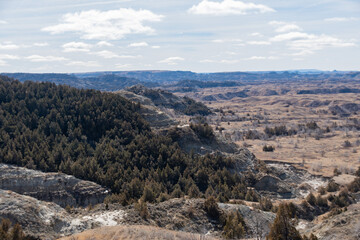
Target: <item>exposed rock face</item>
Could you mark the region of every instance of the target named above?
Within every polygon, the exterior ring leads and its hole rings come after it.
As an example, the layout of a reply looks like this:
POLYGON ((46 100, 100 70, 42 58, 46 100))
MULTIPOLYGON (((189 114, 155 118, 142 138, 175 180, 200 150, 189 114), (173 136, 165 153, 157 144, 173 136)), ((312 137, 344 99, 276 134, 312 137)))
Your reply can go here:
POLYGON ((0 218, 8 218, 14 223, 19 223, 26 234, 39 239, 55 239, 59 237, 66 236, 93 228, 104 226, 112 226, 117 225, 125 213, 123 210, 107 211, 92 213, 85 211, 87 210, 78 209, 75 211, 82 211, 82 213, 70 214, 58 205, 54 203, 44 202, 28 196, 18 194, 8 190, 0 190, 0 218))
POLYGON ((46 201, 53 202, 63 207, 70 206, 86 206, 90 204, 94 205, 103 202, 104 198, 108 195, 109 191, 99 185, 92 182, 81 180, 69 175, 58 173, 45 173, 20 167, 13 166, 4 164, 0 164, 0 189, 9 190, 41 200, 46 201))
POLYGON ((0 190, 0 217, 10 219, 14 223, 20 223, 26 234, 43 239, 48 239, 48 236, 56 235, 66 223, 71 221, 67 212, 56 204, 40 201, 33 198, 15 193, 10 191, 0 190))
POLYGON ((144 96, 138 95, 132 92, 123 90, 117 92, 118 94, 131 101, 136 103, 140 103, 141 105, 140 113, 143 118, 148 122, 149 122, 150 126, 156 128, 161 128, 175 126, 179 123, 173 119, 166 113, 156 106, 154 104, 150 99, 144 96))
MULTIPOLYGON (((216 152, 229 153, 235 153, 238 151, 238 147, 232 143, 227 143, 223 141, 217 137, 208 138, 199 136, 190 128, 188 124, 176 127, 176 132, 171 133, 173 140, 176 141, 183 150, 189 153, 193 151, 194 153, 203 154, 216 152)), ((169 134, 169 129, 163 130, 163 135, 169 134)))
POLYGON ((265 236, 269 234, 270 230, 270 228, 276 216, 277 215, 271 212, 266 212, 258 210, 253 210, 249 207, 244 205, 219 203, 219 207, 224 210, 228 212, 230 212, 239 211, 243 217, 247 228, 248 228, 250 232, 252 237, 258 237, 262 239, 266 237, 265 236))
POLYGON ((279 179, 275 177, 271 176, 264 176, 255 184, 255 188, 256 190, 265 191, 276 192, 280 194, 281 195, 290 195, 292 191, 292 189, 282 181, 279 179))
POLYGON ((314 233, 319 239, 326 240, 336 240, 341 239, 352 240, 356 240, 360 239, 360 203, 354 204, 349 206, 347 211, 337 215, 328 218, 324 220, 320 223, 315 224, 311 222, 299 227, 302 234, 307 234, 314 233))

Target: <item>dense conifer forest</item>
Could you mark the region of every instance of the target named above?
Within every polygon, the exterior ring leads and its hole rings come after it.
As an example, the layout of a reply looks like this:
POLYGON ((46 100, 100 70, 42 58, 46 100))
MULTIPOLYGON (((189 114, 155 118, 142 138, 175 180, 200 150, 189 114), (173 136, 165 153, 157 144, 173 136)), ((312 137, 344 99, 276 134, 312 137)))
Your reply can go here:
POLYGON ((186 194, 193 197, 210 196, 215 196, 221 201, 225 201, 230 198, 244 198, 246 194, 246 183, 240 175, 230 172, 234 165, 234 160, 218 155, 209 155, 201 156, 184 153, 171 137, 158 135, 151 131, 149 125, 136 111, 142 106, 131 102, 115 94, 91 90, 82 90, 63 85, 58 85, 51 83, 20 82, 0 75, 0 161, 6 163, 49 172, 61 172, 73 175, 79 178, 96 182, 111 189, 114 194, 109 200, 121 202, 127 204, 142 197, 151 202, 164 200, 173 197, 178 197, 186 194))

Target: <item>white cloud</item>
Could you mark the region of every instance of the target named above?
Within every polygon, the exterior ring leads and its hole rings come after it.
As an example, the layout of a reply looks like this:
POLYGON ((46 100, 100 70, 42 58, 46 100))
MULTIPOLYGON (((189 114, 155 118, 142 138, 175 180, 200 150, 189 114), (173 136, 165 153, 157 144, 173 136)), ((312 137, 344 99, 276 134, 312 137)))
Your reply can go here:
POLYGON ((67 32, 74 32, 80 34, 82 38, 86 39, 115 40, 120 39, 129 34, 150 34, 155 32, 155 30, 148 26, 144 25, 145 22, 157 22, 162 20, 163 16, 155 14, 153 12, 146 10, 136 10, 125 8, 121 8, 117 10, 104 11, 92 10, 66 14, 63 16, 60 24, 55 25, 43 28, 42 30, 49 32, 52 34, 59 34, 67 32))
POLYGON ((145 47, 149 46, 148 43, 144 42, 135 42, 137 43, 133 43, 129 44, 129 47, 145 47))
POLYGON ((329 47, 347 47, 356 46, 356 43, 346 41, 330 36, 324 34, 320 35, 310 34, 302 32, 289 32, 291 33, 282 34, 275 36, 269 40, 277 42, 287 41, 287 45, 292 49, 302 51, 298 54, 307 55, 311 53, 316 50, 320 50, 329 47))
POLYGON ((143 57, 140 55, 135 55, 137 56, 131 55, 119 55, 113 52, 105 50, 101 51, 95 52, 91 52, 90 54, 95 55, 108 59, 118 58, 127 59, 131 59, 143 57))
POLYGON ((239 62, 239 60, 232 60, 224 59, 220 60, 204 59, 205 60, 201 60, 200 63, 217 63, 230 64, 234 64, 239 62))
POLYGON ((162 47, 159 46, 152 46, 153 49, 158 49, 162 47))
POLYGON ((8 22, 3 20, 0 20, 0 24, 8 24, 8 22))
POLYGON ((276 42, 285 41, 296 40, 307 39, 311 36, 309 34, 302 32, 290 32, 288 33, 280 34, 274 37, 269 40, 276 42))
POLYGON ((0 43, 0 50, 11 50, 18 49, 21 47, 18 45, 14 44, 11 42, 3 42, 5 43, 0 43))
POLYGON ((98 63, 94 61, 89 61, 83 62, 85 61, 72 61, 68 63, 65 65, 72 66, 76 66, 91 67, 99 67, 102 66, 98 63))
POLYGON ((36 55, 32 55, 25 58, 29 60, 32 62, 46 62, 67 61, 68 59, 63 57, 51 56, 44 56, 36 55))
POLYGON ((0 59, 0 66, 6 66, 7 64, 4 60, 0 59))
POLYGON ((212 40, 213 43, 217 43, 232 42, 241 42, 244 40, 240 39, 216 39, 212 40))
POLYGON ((7 60, 15 60, 20 59, 20 57, 15 55, 4 54, 0 54, 0 59, 2 60, 6 59, 7 60))
POLYGON ((203 59, 205 60, 201 60, 200 63, 212 63, 217 62, 215 60, 207 59, 203 59))
POLYGON ((255 33, 251 33, 250 36, 257 37, 261 37, 264 35, 258 32, 253 32, 255 33))
POLYGON ((222 43, 226 41, 222 39, 221 39, 216 39, 211 41, 214 43, 222 43))
POLYGON ((247 44, 252 45, 269 45, 272 43, 268 41, 248 41, 247 44))
POLYGON ((230 60, 224 59, 219 61, 221 62, 219 63, 230 64, 234 64, 240 62, 237 60, 230 60))
POLYGON ((110 51, 105 50, 103 51, 95 52, 91 53, 91 54, 99 56, 107 59, 117 58, 120 57, 116 54, 110 51))
POLYGON ((282 32, 297 31, 302 29, 297 25, 293 24, 287 24, 282 26, 281 26, 276 29, 276 32, 280 32, 280 33, 282 32))
POLYGON ((175 65, 178 63, 176 62, 182 61, 186 60, 185 59, 181 57, 170 57, 165 59, 164 59, 158 62, 159 63, 165 63, 169 65, 175 65))
POLYGON ((192 6, 187 12, 194 14, 207 15, 242 15, 254 13, 260 13, 275 12, 275 10, 265 5, 232 0, 224 0, 221 2, 216 2, 204 0, 197 5, 192 6))
POLYGON ((335 17, 331 18, 328 18, 324 19, 325 21, 330 22, 341 22, 354 21, 359 20, 359 18, 351 17, 335 17))
POLYGON ((262 60, 266 59, 266 57, 260 56, 253 56, 247 59, 250 60, 262 60))
POLYGON ((110 47, 114 45, 106 41, 99 41, 96 45, 100 47, 110 47))
POLYGON ((120 69, 128 69, 132 66, 129 64, 115 64, 115 68, 120 69))
POLYGON ((266 57, 264 56, 252 56, 252 57, 245 59, 248 60, 275 60, 280 58, 273 56, 266 57))
POLYGON ((46 42, 40 42, 38 43, 34 43, 33 45, 37 47, 44 47, 50 45, 46 42))
POLYGON ((293 53, 292 56, 305 56, 314 54, 314 52, 310 50, 308 50, 304 49, 306 50, 302 50, 299 52, 293 53))
POLYGON ((297 25, 292 23, 288 23, 279 21, 272 21, 268 23, 275 27, 276 27, 276 29, 275 31, 280 33, 292 31, 298 31, 303 30, 297 25))
POLYGON ((62 51, 67 52, 89 52, 93 45, 82 42, 70 42, 68 43, 67 43, 62 46, 64 50, 62 51))

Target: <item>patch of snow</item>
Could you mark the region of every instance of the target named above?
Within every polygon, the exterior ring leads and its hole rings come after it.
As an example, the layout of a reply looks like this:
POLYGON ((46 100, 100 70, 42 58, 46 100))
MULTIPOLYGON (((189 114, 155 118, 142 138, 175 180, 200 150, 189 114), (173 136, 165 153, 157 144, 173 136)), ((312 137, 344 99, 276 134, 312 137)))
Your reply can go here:
POLYGON ((122 210, 117 210, 119 211, 107 212, 83 217, 84 220, 86 220, 94 222, 99 224, 102 226, 114 226, 118 225, 118 222, 122 220, 125 215, 125 212, 122 210))
MULTIPOLYGON (((313 190, 317 191, 319 187, 324 186, 327 184, 327 181, 324 180, 320 178, 313 178, 309 180, 303 182, 303 184, 307 184, 311 186, 313 190)), ((300 190, 299 192, 302 197, 306 197, 310 192, 311 191, 305 190, 300 190)))
POLYGON ((185 124, 184 125, 180 125, 176 126, 179 128, 183 128, 191 126, 189 124, 185 124))
POLYGON ((307 181, 303 182, 308 184, 313 188, 315 189, 313 190, 317 190, 319 187, 324 186, 326 185, 326 181, 323 180, 319 178, 315 178, 311 179, 307 181))
POLYGON ((306 228, 308 224, 306 221, 299 221, 299 222, 296 228, 299 230, 301 230, 306 229, 306 228))

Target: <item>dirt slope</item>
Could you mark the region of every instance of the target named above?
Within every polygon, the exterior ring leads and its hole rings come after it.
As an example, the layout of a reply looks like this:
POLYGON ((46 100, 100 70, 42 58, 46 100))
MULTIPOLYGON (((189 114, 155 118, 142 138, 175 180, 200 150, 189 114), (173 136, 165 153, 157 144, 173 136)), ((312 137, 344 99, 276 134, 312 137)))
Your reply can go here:
POLYGON ((164 229, 155 227, 137 225, 139 226, 122 226, 104 227, 90 230, 65 238, 61 238, 61 240, 89 240, 87 239, 96 240, 108 240, 112 239, 121 240, 135 240, 139 239, 146 240, 153 240, 157 239, 168 240, 215 240, 216 238, 211 237, 197 234, 174 231, 164 229))

